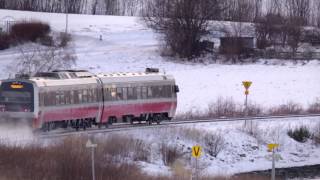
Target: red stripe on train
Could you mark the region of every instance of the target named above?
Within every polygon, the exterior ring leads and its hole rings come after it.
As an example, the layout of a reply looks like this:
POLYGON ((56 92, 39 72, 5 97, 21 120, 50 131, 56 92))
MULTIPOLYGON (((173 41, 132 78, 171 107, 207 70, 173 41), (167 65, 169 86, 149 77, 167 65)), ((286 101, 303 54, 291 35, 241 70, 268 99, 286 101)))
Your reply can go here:
MULTIPOLYGON (((140 116, 140 114, 151 113, 157 113, 170 112, 172 108, 175 109, 177 105, 176 102, 163 102, 159 103, 154 103, 134 104, 112 105, 105 105, 102 118, 102 122, 107 122, 110 116, 115 116, 119 118, 124 115, 129 115, 140 116)), ((67 107, 55 110, 46 110, 41 117, 42 122, 59 121, 75 119, 89 118, 93 117, 97 117, 99 112, 99 106, 93 106, 91 107, 81 107, 69 108, 67 107)))

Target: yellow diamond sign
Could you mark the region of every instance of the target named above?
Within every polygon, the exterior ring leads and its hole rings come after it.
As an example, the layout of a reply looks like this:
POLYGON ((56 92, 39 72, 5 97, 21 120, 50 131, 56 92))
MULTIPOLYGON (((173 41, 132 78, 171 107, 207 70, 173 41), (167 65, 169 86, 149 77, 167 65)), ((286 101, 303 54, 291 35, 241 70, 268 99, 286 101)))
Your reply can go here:
POLYGON ((192 149, 192 156, 196 158, 199 158, 201 156, 202 150, 201 146, 193 146, 192 149))
POLYGON ((242 83, 246 90, 248 90, 252 83, 251 81, 243 81, 242 83))
POLYGON ((268 151, 274 151, 272 150, 279 147, 279 144, 268 144, 267 147, 268 147, 268 151))

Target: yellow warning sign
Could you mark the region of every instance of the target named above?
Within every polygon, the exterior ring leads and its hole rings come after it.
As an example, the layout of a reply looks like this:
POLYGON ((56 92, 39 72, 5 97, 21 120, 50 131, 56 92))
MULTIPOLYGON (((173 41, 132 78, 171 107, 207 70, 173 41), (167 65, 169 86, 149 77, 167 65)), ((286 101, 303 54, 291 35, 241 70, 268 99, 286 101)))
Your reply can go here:
POLYGON ((193 146, 192 149, 192 156, 196 158, 199 158, 201 156, 202 150, 201 146, 193 146))
POLYGON ((248 90, 252 83, 251 81, 243 81, 242 83, 246 90, 248 90))
POLYGON ((267 147, 268 147, 268 151, 274 151, 272 150, 279 147, 279 144, 268 144, 267 147))

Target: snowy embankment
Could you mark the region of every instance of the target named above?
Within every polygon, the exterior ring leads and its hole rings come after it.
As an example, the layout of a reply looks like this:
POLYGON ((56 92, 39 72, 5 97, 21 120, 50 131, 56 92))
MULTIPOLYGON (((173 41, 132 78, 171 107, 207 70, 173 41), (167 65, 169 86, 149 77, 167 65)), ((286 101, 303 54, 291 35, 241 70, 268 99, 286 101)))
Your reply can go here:
MULTIPOLYGON (((306 106, 320 97, 320 63, 316 60, 308 62, 299 62, 295 64, 291 62, 284 63, 279 60, 260 60, 253 64, 245 65, 236 65, 214 64, 208 59, 202 64, 183 62, 179 62, 175 59, 169 59, 161 56, 157 35, 142 25, 138 18, 126 17, 80 15, 69 15, 69 31, 73 37, 73 44, 78 58, 76 68, 89 70, 93 72, 143 71, 147 67, 156 67, 168 74, 174 75, 180 88, 177 113, 181 113, 189 111, 205 111, 210 103, 214 101, 219 97, 231 97, 237 102, 242 103, 244 99, 244 92, 241 82, 246 79, 254 82, 250 90, 249 101, 267 107, 283 104, 292 101, 306 106)), ((301 121, 267 121, 259 123, 262 137, 261 141, 246 134, 240 130, 242 123, 218 123, 191 125, 185 127, 211 132, 221 132, 225 138, 226 146, 216 158, 211 157, 206 153, 201 157, 200 162, 203 167, 203 173, 220 174, 229 174, 248 171, 268 169, 272 164, 264 157, 268 155, 266 151, 266 143, 277 142, 281 144, 280 153, 283 159, 279 161, 278 167, 286 167, 320 163, 320 149, 309 141, 303 144, 294 141, 285 134, 288 127, 302 124, 313 127, 320 118, 312 118, 301 121)), ((12 16, 16 21, 33 19, 48 22, 54 31, 65 31, 65 14, 58 14, 40 13, 17 11, 0 10, 0 22, 4 16, 12 16)), ((176 133, 168 133, 166 129, 156 130, 149 130, 129 132, 129 134, 138 138, 146 138, 155 146, 160 143, 158 134, 168 134, 160 140, 169 144, 175 144, 182 148, 183 152, 189 153, 191 145, 200 143, 186 139, 178 138, 176 133)), ((0 78, 7 78, 9 74, 7 66, 15 60, 19 53, 16 47, 0 52, 0 78)), ((146 171, 161 172, 169 172, 168 168, 161 163, 159 154, 156 150, 150 163, 140 163, 146 171)), ((6 136, 6 131, 0 132, 6 136)))
MULTIPOLYGON (((199 145, 203 148, 203 153, 198 161, 201 175, 208 175, 212 176, 219 175, 227 176, 239 173, 271 169, 271 153, 267 151, 267 143, 276 143, 280 145, 276 152, 280 158, 276 164, 277 168, 295 167, 299 166, 320 164, 320 146, 318 146, 310 139, 303 143, 298 142, 288 136, 287 133, 288 129, 292 129, 302 126, 306 126, 313 133, 320 122, 320 117, 315 117, 311 118, 295 118, 266 120, 253 122, 253 127, 256 134, 253 136, 248 134, 243 125, 245 121, 229 122, 206 123, 191 125, 182 125, 145 130, 135 130, 124 133, 120 132, 115 134, 141 139, 149 145, 152 159, 148 163, 144 162, 139 163, 147 174, 173 174, 177 172, 163 164, 161 149, 162 144, 171 147, 176 147, 180 154, 178 161, 181 161, 183 167, 189 172, 195 168, 195 160, 191 155, 191 150, 192 146, 199 145), (204 138, 206 134, 222 135, 223 139, 222 148, 216 157, 210 156, 204 138)), ((98 135, 97 138, 102 138, 109 135, 98 135)))

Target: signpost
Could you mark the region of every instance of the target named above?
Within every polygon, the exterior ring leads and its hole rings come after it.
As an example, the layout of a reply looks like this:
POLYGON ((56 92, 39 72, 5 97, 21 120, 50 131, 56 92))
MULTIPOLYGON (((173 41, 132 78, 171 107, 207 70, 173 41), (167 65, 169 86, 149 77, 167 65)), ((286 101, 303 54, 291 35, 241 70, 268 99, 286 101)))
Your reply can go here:
MULTIPOLYGON (((248 115, 248 101, 249 89, 252 84, 252 82, 250 81, 243 81, 242 83, 245 89, 245 117, 249 116, 248 115)), ((245 126, 246 124, 246 119, 245 121, 245 126)))
POLYGON ((196 145, 198 146, 193 146, 192 149, 192 155, 196 160, 196 167, 195 169, 196 173, 195 171, 196 180, 200 179, 199 178, 198 169, 198 159, 201 155, 202 154, 202 150, 201 146, 196 145))
POLYGON ((279 144, 268 144, 267 147, 268 147, 268 151, 271 152, 272 152, 272 167, 271 180, 275 180, 275 163, 276 159, 275 154, 275 149, 279 147, 279 144))
POLYGON ((97 144, 93 144, 91 140, 89 138, 86 144, 86 147, 89 148, 91 148, 91 153, 92 167, 92 180, 95 180, 95 168, 94 163, 95 165, 94 160, 94 148, 98 147, 97 146, 97 144))

